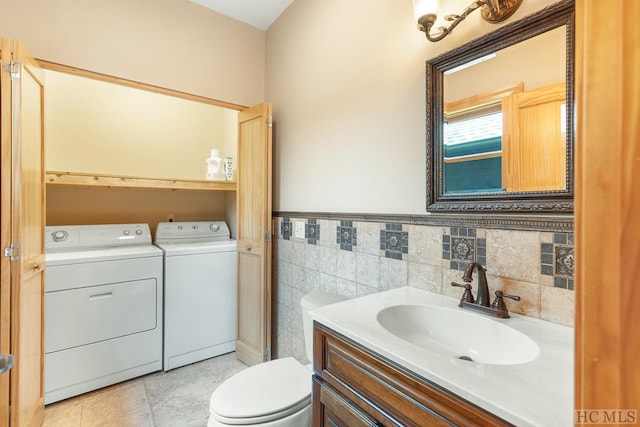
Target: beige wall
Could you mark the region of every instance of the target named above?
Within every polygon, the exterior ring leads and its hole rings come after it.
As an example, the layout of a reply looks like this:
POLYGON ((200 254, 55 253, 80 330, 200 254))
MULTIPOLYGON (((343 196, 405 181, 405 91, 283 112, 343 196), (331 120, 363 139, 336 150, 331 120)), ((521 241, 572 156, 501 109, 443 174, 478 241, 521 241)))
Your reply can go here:
MULTIPOLYGON (((266 93, 274 112, 275 211, 296 211, 395 213, 425 214, 425 60, 497 28, 483 21, 477 11, 460 24, 450 36, 438 43, 431 43, 416 29, 410 0, 380 0, 373 2, 366 0, 299 0, 294 2, 267 32, 267 51, 266 93)), ((507 24, 553 3, 548 0, 527 0, 507 24)), ((450 0, 444 13, 460 13, 468 4, 469 0, 450 0)))
POLYGON ((547 32, 525 41, 501 50, 493 58, 445 76, 444 85, 444 102, 450 102, 466 98, 470 96, 493 91, 523 83, 525 91, 565 81, 566 77, 566 29, 562 27, 547 32))
POLYGON ((189 100, 74 75, 46 70, 45 125, 46 156, 45 165, 47 170, 120 175, 153 178, 194 179, 206 179, 206 162, 212 148, 219 148, 221 157, 231 156, 237 158, 237 111, 189 100))
POLYGON ((47 191, 47 225, 91 224, 142 223, 148 223, 154 232, 158 222, 167 221, 167 215, 172 214, 176 221, 193 221, 228 220, 225 211, 225 196, 220 192, 192 191, 181 191, 142 189, 77 188, 64 188, 48 186, 47 191))
MULTIPOLYGON (((221 15, 186 0, 113 0, 108 2, 61 0, 42 1, 32 0, 11 1, 0 0, 0 34, 23 41, 35 58, 242 105, 254 105, 264 100, 265 80, 265 32, 221 15)), ((47 224, 147 222, 153 227, 171 212, 177 221, 223 219, 233 222, 233 197, 209 192, 177 192, 150 190, 66 189, 49 187, 48 191, 47 224)), ((204 177, 209 146, 205 152, 191 157, 192 166, 185 167, 199 177, 204 177)), ((155 170, 127 169, 119 172, 112 168, 118 163, 109 162, 105 172, 139 175, 156 175, 155 170)), ((135 161, 142 165, 158 166, 158 160, 149 156, 156 146, 142 154, 130 152, 142 158, 135 161)), ((48 157, 49 166, 62 169, 71 169, 60 156, 54 161, 48 157)), ((88 142, 78 140, 77 144, 65 151, 74 153, 79 148, 88 148, 88 142)), ((226 155, 236 148, 225 141, 221 147, 226 155)), ((104 171, 105 161, 91 166, 92 172, 104 171)), ((172 171, 165 176, 183 173, 174 164, 167 167, 172 171)), ((101 157, 104 153, 97 153, 85 152, 84 159, 101 157)), ((235 137, 226 129, 224 139, 235 137)), ((177 148, 185 142, 175 140, 177 148)))
POLYGON ((214 12, 187 0, 112 0, 108 1, 46 0, 0 0, 0 34, 23 41, 36 58, 181 91, 200 95, 232 103, 249 106, 264 101, 265 45, 265 32, 214 12))

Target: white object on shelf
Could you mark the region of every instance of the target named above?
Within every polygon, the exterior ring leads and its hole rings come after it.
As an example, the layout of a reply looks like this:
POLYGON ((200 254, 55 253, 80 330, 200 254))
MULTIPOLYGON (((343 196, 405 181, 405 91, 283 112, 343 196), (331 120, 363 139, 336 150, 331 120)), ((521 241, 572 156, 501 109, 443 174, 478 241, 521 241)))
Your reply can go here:
POLYGON ((212 149, 210 157, 206 160, 207 166, 206 180, 226 181, 225 167, 224 160, 220 157, 218 149, 212 149))

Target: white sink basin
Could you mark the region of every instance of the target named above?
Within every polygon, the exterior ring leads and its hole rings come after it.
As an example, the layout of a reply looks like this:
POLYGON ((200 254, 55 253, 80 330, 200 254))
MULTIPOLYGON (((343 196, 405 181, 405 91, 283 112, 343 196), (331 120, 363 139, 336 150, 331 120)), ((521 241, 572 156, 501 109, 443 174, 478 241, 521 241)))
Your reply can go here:
POLYGON ((385 308, 378 312, 377 319, 380 325, 392 334, 414 345, 449 357, 486 364, 501 365, 513 365, 526 363, 535 359, 539 354, 539 347, 534 341, 524 334, 500 322, 487 317, 457 309, 426 305, 396 305, 385 308))

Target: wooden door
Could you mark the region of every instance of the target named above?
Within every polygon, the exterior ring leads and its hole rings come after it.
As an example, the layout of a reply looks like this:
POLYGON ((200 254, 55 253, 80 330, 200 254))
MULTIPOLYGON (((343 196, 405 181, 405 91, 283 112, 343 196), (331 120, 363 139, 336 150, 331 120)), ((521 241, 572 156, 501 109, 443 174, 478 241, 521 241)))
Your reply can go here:
POLYGON ((238 261, 238 313, 236 354, 238 359, 250 365, 271 359, 271 299, 272 215, 272 148, 271 105, 264 103, 239 112, 237 186, 237 239, 238 261))
POLYGON ((566 105, 566 84, 561 83, 513 94, 502 99, 503 119, 503 135, 502 154, 503 188, 507 191, 545 191, 566 189, 566 136, 561 117, 562 105, 566 105))
MULTIPOLYGON (((640 25, 640 2, 619 0, 603 2, 588 0, 579 0, 576 4, 576 102, 577 113, 576 140, 576 321, 575 406, 577 410, 586 411, 597 409, 620 410, 618 421, 638 422, 637 416, 630 420, 628 411, 640 410, 640 309, 640 288, 637 281, 640 276, 640 128, 640 25)), ((594 413, 593 417, 603 420, 605 413, 594 413)), ((609 410, 609 419, 614 418, 609 410)))
MULTIPOLYGON (((2 337, 10 329, 9 352, 15 356, 15 365, 10 374, 9 398, 10 406, 10 423, 11 427, 38 426, 42 424, 44 412, 44 386, 43 382, 44 358, 44 248, 45 204, 43 120, 44 74, 36 62, 20 42, 2 39, 2 237, 3 249, 13 244, 16 248, 11 252, 12 257, 3 256, 2 309, 2 337), (8 305, 5 300, 7 293, 11 297, 8 305), (9 270, 8 287, 5 272, 9 270)), ((6 345, 4 337, 2 345, 6 345)))
MULTIPOLYGON (((11 77, 5 65, 11 63, 11 48, 9 39, 1 38, 0 43, 0 140, 1 144, 0 155, 0 198, 1 202, 0 215, 0 249, 8 248, 11 243, 11 177, 12 173, 11 162, 11 115, 3 113, 11 110, 11 77)), ((11 349, 10 342, 10 310, 11 290, 10 259, 0 253, 0 354, 10 354, 11 349)), ((10 372, 0 376, 0 426, 9 426, 9 404, 10 372)))

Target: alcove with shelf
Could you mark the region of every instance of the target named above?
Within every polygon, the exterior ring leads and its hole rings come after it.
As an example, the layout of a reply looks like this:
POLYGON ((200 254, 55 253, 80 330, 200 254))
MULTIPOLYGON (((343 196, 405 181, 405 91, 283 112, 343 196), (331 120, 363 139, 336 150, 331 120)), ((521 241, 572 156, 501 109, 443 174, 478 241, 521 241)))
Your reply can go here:
POLYGON ((178 221, 212 220, 226 220, 235 233, 235 205, 236 181, 206 181, 206 159, 215 147, 223 157, 232 157, 234 176, 237 171, 237 116, 243 107, 197 96, 42 61, 47 81, 47 95, 45 99, 45 182, 47 186, 47 224, 138 222, 148 222, 154 229, 157 222, 165 221, 172 213, 178 221))
POLYGON ((264 103, 248 108, 221 103, 166 90, 83 71, 66 74, 67 68, 57 65, 48 70, 48 94, 45 105, 46 126, 44 131, 47 142, 45 157, 47 193, 47 225, 117 223, 148 223, 153 234, 158 222, 225 220, 229 225, 232 239, 237 240, 238 262, 238 331, 236 356, 247 364, 260 363, 270 346, 271 294, 272 188, 272 127, 271 104, 264 103), (207 169, 210 158, 232 158, 233 178, 229 182, 202 179, 212 172, 207 169))

